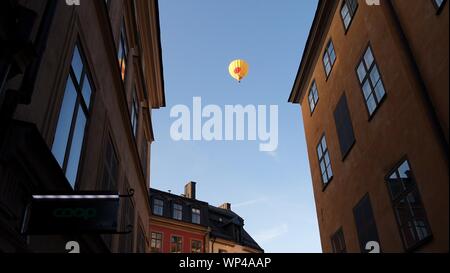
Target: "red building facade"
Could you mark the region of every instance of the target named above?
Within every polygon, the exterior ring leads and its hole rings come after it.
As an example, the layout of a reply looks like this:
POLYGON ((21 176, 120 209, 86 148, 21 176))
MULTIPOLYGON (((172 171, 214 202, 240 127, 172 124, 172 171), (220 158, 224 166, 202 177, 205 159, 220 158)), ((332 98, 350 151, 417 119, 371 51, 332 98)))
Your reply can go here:
POLYGON ((176 221, 164 219, 160 219, 159 217, 152 217, 151 220, 150 230, 151 236, 151 251, 158 253, 204 253, 207 248, 205 245, 207 233, 207 228, 186 223, 180 223, 176 221))
POLYGON ((181 196, 153 189, 150 190, 152 213, 150 220, 150 226, 151 240, 150 244, 151 252, 160 253, 201 253, 208 249, 205 242, 208 242, 208 203, 200 201, 195 199, 195 182, 190 182, 185 187, 185 194, 181 196))
POLYGON ((196 182, 189 182, 185 187, 184 194, 178 195, 150 188, 151 218, 150 216, 149 230, 151 235, 150 246, 150 251, 154 253, 215 253, 219 252, 240 253, 260 253, 264 251, 244 229, 244 220, 238 215, 231 210, 231 206, 228 202, 219 207, 212 206, 205 202, 197 200, 195 190, 196 186, 196 182))

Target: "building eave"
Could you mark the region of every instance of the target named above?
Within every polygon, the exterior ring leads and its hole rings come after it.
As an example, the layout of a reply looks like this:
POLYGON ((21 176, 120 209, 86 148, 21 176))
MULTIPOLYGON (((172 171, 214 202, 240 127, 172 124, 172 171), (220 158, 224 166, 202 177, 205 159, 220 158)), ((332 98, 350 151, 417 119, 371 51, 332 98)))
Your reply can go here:
POLYGON ((157 80, 158 80, 157 88, 158 99, 156 103, 152 103, 152 107, 155 108, 166 107, 165 94, 165 84, 164 80, 163 61, 162 47, 161 38, 160 19, 159 10, 159 1, 155 0, 155 25, 156 29, 157 47, 156 51, 158 52, 157 56, 158 56, 156 63, 158 74, 157 80))
POLYGON ((149 98, 148 105, 150 109, 157 109, 161 107, 165 107, 166 105, 165 99, 163 65, 161 37, 158 0, 141 0, 136 2, 137 7, 137 17, 142 26, 141 33, 141 45, 143 48, 143 58, 145 83, 149 90, 148 91, 149 98))
POLYGON ((300 103, 304 92, 305 86, 307 83, 306 79, 307 79, 322 47, 320 46, 323 42, 324 36, 332 20, 333 15, 339 1, 331 0, 319 0, 318 7, 317 7, 313 23, 310 30, 301 61, 293 86, 292 90, 289 97, 288 102, 293 103, 300 103))

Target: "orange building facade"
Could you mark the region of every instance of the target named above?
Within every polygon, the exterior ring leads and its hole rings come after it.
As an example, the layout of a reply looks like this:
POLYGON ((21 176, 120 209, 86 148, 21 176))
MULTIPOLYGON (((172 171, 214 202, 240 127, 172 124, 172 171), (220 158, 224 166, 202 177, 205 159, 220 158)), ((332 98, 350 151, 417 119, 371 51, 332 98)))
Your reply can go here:
POLYGON ((369 252, 374 241, 382 252, 448 252, 449 209, 448 134, 449 105, 448 56, 448 1, 380 1, 380 5, 367 6, 366 1, 344 0, 340 1, 320 1, 300 66, 289 101, 301 105, 323 252, 369 252))

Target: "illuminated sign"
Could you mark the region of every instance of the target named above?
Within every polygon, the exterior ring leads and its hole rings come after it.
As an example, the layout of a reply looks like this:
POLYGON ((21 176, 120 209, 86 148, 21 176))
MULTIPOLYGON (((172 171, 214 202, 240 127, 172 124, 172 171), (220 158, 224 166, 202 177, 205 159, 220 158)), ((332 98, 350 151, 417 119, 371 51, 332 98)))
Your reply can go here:
POLYGON ((34 235, 63 234, 80 234, 87 233, 106 234, 117 233, 117 222, 120 196, 116 194, 102 194, 98 195, 77 193, 77 195, 34 195, 31 202, 26 211, 23 224, 22 233, 34 235))

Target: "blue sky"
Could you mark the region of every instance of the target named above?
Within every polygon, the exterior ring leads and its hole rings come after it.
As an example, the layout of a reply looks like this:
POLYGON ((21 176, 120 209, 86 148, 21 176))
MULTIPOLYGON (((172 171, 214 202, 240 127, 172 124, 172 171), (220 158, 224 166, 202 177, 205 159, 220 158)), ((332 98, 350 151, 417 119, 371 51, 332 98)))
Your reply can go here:
POLYGON ((151 187, 179 194, 183 193, 185 182, 197 181, 197 198, 216 206, 230 201, 233 210, 245 219, 245 228, 267 252, 321 252, 318 228, 300 107, 287 102, 300 61, 317 4, 317 0, 285 0, 281 1, 241 0, 165 0, 160 2, 160 13, 166 97, 167 107, 153 111, 153 123, 156 141, 152 144, 151 187), (273 153, 259 152, 259 141, 173 141, 170 135, 170 128, 175 119, 170 117, 170 109, 179 103, 191 107, 194 96, 202 97, 202 105, 215 104, 224 109, 224 105, 279 105, 279 148, 273 153), (231 61, 238 58, 246 59, 250 66, 249 74, 240 85, 228 75, 228 66, 231 61))

